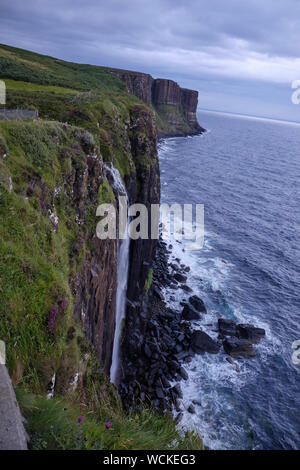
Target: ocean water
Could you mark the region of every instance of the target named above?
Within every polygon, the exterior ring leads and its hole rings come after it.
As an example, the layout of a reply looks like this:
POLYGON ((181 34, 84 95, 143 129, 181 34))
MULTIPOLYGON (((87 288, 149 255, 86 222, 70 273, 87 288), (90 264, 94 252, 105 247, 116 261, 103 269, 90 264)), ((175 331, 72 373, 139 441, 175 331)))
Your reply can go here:
MULTIPOLYGON (((203 437, 206 445, 213 449, 300 449, 300 366, 292 363, 292 343, 300 338, 300 239, 300 125, 281 122, 206 112, 201 112, 197 119, 209 131, 201 136, 168 139, 161 142, 159 148, 163 203, 204 203, 205 221, 205 243, 200 251, 187 251, 184 242, 173 242, 172 259, 178 257, 191 267, 187 284, 205 301, 208 312, 201 321, 193 323, 196 329, 200 327, 216 339, 216 319, 223 317, 265 328, 266 336, 255 348, 256 358, 235 359, 241 370, 239 374, 227 360, 223 350, 217 355, 195 356, 191 363, 185 365, 190 377, 182 386, 184 395, 183 402, 186 409, 193 399, 201 400, 201 406, 197 405, 195 416, 184 411, 183 428, 196 429, 203 437)), ((174 292, 169 289, 165 294, 173 308, 179 308, 179 301, 189 296, 180 289, 174 292)))

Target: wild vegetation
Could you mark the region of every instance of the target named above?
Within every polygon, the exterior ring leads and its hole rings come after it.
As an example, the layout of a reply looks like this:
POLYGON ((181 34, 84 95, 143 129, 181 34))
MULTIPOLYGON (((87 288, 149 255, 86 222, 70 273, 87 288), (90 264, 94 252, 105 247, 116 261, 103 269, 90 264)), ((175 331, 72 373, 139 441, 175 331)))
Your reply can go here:
POLYGON ((28 428, 32 438, 31 445, 32 449, 63 450, 67 449, 90 450, 149 450, 202 449, 202 442, 197 434, 190 432, 181 435, 176 428, 175 422, 169 415, 160 416, 153 410, 139 407, 133 412, 127 413, 119 406, 113 407, 109 404, 93 400, 94 395, 89 397, 90 401, 86 404, 81 402, 76 395, 69 399, 63 398, 55 398, 48 400, 44 397, 33 396, 19 391, 18 396, 24 414, 28 421, 28 428))
MULTIPOLYGON (((129 414, 123 410, 115 388, 108 380, 98 363, 94 349, 88 341, 73 313, 74 299, 69 280, 79 272, 88 251, 93 251, 93 238, 97 222, 96 209, 99 202, 113 202, 114 195, 106 179, 102 179, 96 194, 85 189, 83 215, 85 224, 78 223, 72 194, 74 175, 84 175, 91 155, 95 156, 100 162, 113 161, 123 177, 131 178, 135 170, 135 162, 129 156, 130 143, 127 134, 132 118, 141 113, 152 113, 149 109, 126 91, 125 85, 103 67, 69 63, 23 50, 0 45, 0 78, 5 80, 7 91, 7 108, 38 109, 39 120, 0 122, 0 334, 7 344, 7 365, 15 387, 22 410, 27 419, 32 449, 131 449, 202 448, 202 443, 198 436, 190 433, 181 436, 170 416, 158 416, 155 411, 139 406, 129 414), (47 401, 46 392, 49 380, 55 370, 56 374, 55 398, 47 401), (71 381, 79 372, 81 378, 75 391, 71 381)), ((149 271, 146 289, 150 287, 153 273, 149 271)), ((146 153, 142 164, 148 168, 146 153)))

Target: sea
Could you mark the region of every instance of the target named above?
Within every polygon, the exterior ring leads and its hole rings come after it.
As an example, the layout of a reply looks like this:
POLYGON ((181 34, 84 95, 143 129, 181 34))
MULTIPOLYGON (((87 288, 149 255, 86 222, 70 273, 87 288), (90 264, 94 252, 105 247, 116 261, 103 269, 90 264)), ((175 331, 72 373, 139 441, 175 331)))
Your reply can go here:
MULTIPOLYGON (((184 365, 189 375, 188 381, 182 382, 184 414, 181 423, 183 429, 197 431, 210 449, 300 449, 300 362, 300 317, 300 124, 238 115, 200 111, 197 120, 208 131, 199 136, 171 138, 160 141, 159 152, 162 192, 162 202, 170 204, 204 204, 204 243, 201 249, 191 250, 187 248, 187 240, 172 240, 171 261, 180 258, 180 262, 191 267, 186 284, 206 303, 207 311, 200 321, 193 322, 193 328, 205 330, 214 340, 219 336, 216 328, 218 318, 232 319, 238 323, 249 323, 265 329, 267 336, 255 347, 256 357, 234 359, 240 369, 239 373, 226 359, 227 355, 222 348, 218 354, 195 355, 191 362, 184 365), (199 401, 194 415, 186 410, 193 400, 199 401)), ((174 290, 168 288, 165 293, 169 306, 179 310, 181 301, 190 295, 180 289, 174 290)))

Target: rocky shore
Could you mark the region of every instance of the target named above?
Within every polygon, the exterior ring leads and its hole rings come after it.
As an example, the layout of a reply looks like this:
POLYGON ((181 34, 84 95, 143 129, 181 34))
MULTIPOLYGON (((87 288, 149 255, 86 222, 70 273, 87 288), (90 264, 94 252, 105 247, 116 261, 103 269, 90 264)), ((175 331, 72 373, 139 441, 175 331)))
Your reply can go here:
MULTIPOLYGON (((194 321, 199 321, 206 312, 206 307, 204 303, 192 290, 186 283, 190 267, 182 264, 180 259, 171 260, 172 247, 160 238, 157 246, 155 258, 152 265, 153 273, 153 281, 147 296, 145 296, 143 308, 135 323, 131 325, 132 334, 123 345, 123 356, 122 365, 123 379, 120 384, 119 391, 125 405, 128 409, 144 401, 164 413, 171 412, 175 409, 177 413, 176 420, 180 422, 183 412, 195 413, 195 405, 202 405, 198 402, 184 403, 181 382, 188 380, 188 374, 184 367, 186 363, 190 362, 195 354, 217 354, 223 349, 227 355, 226 359, 239 373, 239 365, 232 359, 238 357, 251 357, 256 354, 253 345, 261 340, 265 334, 264 330, 251 325, 237 324, 231 320, 219 318, 216 327, 219 335, 216 341, 200 329, 195 329, 194 321), (179 310, 170 309, 165 300, 165 294, 169 288, 173 290, 182 289, 182 299, 179 310)), ((132 312, 139 307, 131 302, 127 309, 132 312)))

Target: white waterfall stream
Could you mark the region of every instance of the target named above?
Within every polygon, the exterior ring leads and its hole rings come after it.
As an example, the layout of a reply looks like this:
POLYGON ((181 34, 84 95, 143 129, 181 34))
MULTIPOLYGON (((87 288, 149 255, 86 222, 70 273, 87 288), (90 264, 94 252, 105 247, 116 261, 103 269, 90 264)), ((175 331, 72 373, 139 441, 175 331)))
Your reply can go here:
MULTIPOLYGON (((129 258, 130 239, 128 235, 126 238, 122 240, 118 236, 117 245, 118 243, 117 266, 117 285, 116 308, 116 314, 115 331, 113 349, 112 362, 110 372, 110 378, 112 383, 118 386, 120 371, 120 347, 123 319, 125 318, 126 310, 126 298, 128 278, 129 258)), ((119 172, 113 165, 110 166, 106 164, 104 170, 105 175, 116 197, 125 196, 128 201, 127 193, 119 172)), ((127 233, 128 222, 127 221, 126 232, 127 233)))

